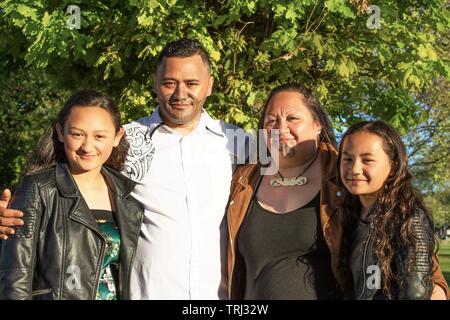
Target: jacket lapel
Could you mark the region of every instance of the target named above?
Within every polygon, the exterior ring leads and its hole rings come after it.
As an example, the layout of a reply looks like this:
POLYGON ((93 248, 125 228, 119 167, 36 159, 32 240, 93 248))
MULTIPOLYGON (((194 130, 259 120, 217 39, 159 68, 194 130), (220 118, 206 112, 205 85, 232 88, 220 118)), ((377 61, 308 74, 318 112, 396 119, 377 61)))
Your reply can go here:
POLYGON ((71 207, 68 215, 70 219, 82 224, 95 231, 99 233, 98 225, 93 216, 88 206, 77 187, 75 182, 71 174, 67 164, 57 164, 56 169, 56 181, 57 187, 62 196, 72 201, 71 207))

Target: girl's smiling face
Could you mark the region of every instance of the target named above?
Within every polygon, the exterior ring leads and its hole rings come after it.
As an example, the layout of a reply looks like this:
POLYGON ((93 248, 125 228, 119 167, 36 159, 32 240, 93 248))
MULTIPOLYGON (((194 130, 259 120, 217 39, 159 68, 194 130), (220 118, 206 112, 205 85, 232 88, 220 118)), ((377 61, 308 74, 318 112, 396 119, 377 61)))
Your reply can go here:
POLYGON ((63 129, 59 123, 56 126, 59 141, 63 143, 70 169, 73 174, 78 174, 96 170, 100 171, 101 167, 109 158, 114 147, 118 145, 124 133, 123 127, 117 131, 111 114, 103 108, 94 106, 82 107, 75 106, 71 110, 63 129))
POLYGON ((340 163, 340 174, 344 185, 351 194, 362 196, 376 196, 379 190, 383 187, 384 183, 389 176, 391 171, 391 162, 389 157, 383 147, 383 142, 382 138, 375 134, 367 132, 360 131, 345 137, 342 148, 342 153, 340 163))

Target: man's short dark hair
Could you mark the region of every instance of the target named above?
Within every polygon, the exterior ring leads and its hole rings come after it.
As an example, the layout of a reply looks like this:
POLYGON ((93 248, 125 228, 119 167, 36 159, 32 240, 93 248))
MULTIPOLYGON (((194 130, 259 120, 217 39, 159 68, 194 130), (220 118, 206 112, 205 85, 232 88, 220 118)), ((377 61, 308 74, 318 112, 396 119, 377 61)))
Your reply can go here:
POLYGON ((185 38, 177 40, 171 42, 166 45, 159 55, 157 59, 156 69, 157 71, 162 62, 164 57, 190 57, 198 54, 202 58, 203 62, 207 65, 209 70, 211 65, 209 56, 206 51, 203 47, 198 41, 185 38))

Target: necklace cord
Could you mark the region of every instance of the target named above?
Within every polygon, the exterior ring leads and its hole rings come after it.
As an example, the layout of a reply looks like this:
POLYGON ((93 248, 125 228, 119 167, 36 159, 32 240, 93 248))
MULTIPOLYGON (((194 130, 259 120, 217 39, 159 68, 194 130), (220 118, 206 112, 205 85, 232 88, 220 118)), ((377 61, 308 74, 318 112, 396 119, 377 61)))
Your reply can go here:
MULTIPOLYGON (((312 160, 304 170, 298 175, 297 176, 295 179, 299 178, 301 176, 310 168, 317 158, 317 157, 319 153, 319 151, 318 148, 315 154, 315 155, 312 160)), ((284 178, 278 169, 278 174, 284 182, 284 178)))

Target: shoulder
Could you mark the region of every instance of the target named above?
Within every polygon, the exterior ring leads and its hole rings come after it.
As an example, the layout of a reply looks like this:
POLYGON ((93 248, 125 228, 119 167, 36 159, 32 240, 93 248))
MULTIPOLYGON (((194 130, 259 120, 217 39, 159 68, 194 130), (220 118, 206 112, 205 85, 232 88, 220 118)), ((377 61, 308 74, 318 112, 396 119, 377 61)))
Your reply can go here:
POLYGON ((256 172, 256 170, 260 167, 256 164, 245 164, 243 165, 238 165, 236 169, 234 175, 235 178, 246 179, 247 179, 256 172))
POLYGON ((419 231, 423 229, 424 228, 428 230, 431 229, 433 224, 430 215, 424 210, 420 208, 416 208, 412 216, 412 226, 414 231, 419 231))
POLYGON ((21 181, 17 189, 29 188, 34 187, 40 189, 46 188, 51 186, 55 186, 56 182, 55 173, 55 167, 47 169, 32 174, 24 175, 21 179, 21 181))
POLYGON ((236 167, 236 169, 233 175, 232 184, 232 189, 233 189, 238 185, 251 185, 259 176, 260 171, 258 171, 262 168, 258 165, 256 164, 244 164, 236 167))
POLYGON ((126 196, 132 191, 136 184, 136 182, 131 179, 123 174, 113 169, 106 166, 103 166, 102 170, 108 177, 114 185, 117 190, 117 193, 121 196, 126 196))
POLYGON ((152 131, 163 122, 159 114, 158 107, 151 115, 144 117, 138 119, 138 120, 128 123, 123 126, 125 130, 126 136, 128 139, 132 138, 139 135, 142 139, 142 135, 148 134, 150 139, 152 131))
POLYGON ((125 132, 127 141, 129 142, 129 148, 124 166, 123 174, 135 181, 140 181, 149 170, 155 151, 155 147, 152 138, 152 133, 159 124, 151 119, 151 117, 140 118, 138 121, 124 125, 125 132))
POLYGON ((152 122, 150 118, 151 117, 146 117, 123 125, 127 139, 130 139, 138 135, 144 135, 144 139, 146 134, 150 134, 151 131, 153 126, 157 127, 157 123, 152 122))
POLYGON ((228 123, 222 120, 212 118, 204 109, 201 115, 200 123, 203 123, 206 127, 209 130, 220 136, 224 137, 235 134, 237 132, 243 131, 241 128, 236 125, 228 123))

